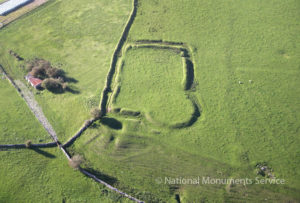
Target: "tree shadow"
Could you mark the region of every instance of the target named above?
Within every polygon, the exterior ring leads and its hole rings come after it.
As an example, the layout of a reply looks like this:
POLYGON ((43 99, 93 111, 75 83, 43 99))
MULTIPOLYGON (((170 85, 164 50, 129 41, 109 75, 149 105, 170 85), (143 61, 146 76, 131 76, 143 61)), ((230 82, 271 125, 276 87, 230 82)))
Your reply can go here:
POLYGON ((80 94, 80 91, 77 89, 76 89, 73 87, 68 86, 65 91, 67 91, 73 94, 80 94))
POLYGON ((100 122, 104 125, 105 125, 113 129, 118 130, 122 129, 122 123, 119 121, 113 118, 105 117, 103 117, 100 122))
POLYGON ((56 156, 52 154, 42 150, 38 148, 31 148, 31 149, 40 154, 48 158, 55 158, 56 156))
POLYGON ((98 171, 91 168, 85 168, 86 171, 94 175, 101 180, 111 185, 113 185, 119 181, 117 179, 113 177, 102 173, 98 171))
POLYGON ((187 67, 186 74, 186 78, 187 76, 186 81, 187 79, 186 90, 192 89, 191 88, 191 87, 194 81, 194 66, 191 60, 187 59, 186 60, 186 69, 187 67))
POLYGON ((80 94, 80 91, 73 86, 68 86, 65 90, 61 87, 62 88, 49 89, 47 90, 55 94, 62 94, 66 92, 69 92, 73 94, 80 94))
POLYGON ((100 127, 100 124, 97 122, 93 122, 92 126, 91 124, 90 127, 91 128, 96 129, 100 127))

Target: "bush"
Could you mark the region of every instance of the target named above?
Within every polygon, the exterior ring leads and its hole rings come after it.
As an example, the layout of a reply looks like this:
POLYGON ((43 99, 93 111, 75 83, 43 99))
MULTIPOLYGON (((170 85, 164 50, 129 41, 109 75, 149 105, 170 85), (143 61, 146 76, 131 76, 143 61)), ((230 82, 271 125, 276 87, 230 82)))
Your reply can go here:
POLYGON ((32 144, 32 141, 31 140, 27 140, 25 143, 26 148, 30 148, 32 144))
POLYGON ((77 169, 79 169, 80 165, 82 164, 84 160, 83 157, 77 154, 78 155, 74 155, 69 161, 69 164, 72 168, 77 169))
POLYGON ((33 67, 31 71, 32 76, 34 76, 34 77, 42 79, 47 78, 47 75, 45 69, 42 67, 33 67))
POLYGON ((48 79, 43 80, 42 85, 42 87, 50 91, 59 92, 61 92, 63 89, 62 84, 56 79, 50 78, 46 78, 48 79))
POLYGON ((64 75, 64 71, 62 69, 58 69, 53 67, 50 67, 46 69, 46 73, 48 77, 57 78, 61 77, 61 79, 64 75))
POLYGON ((101 110, 98 108, 94 108, 91 110, 91 114, 94 119, 99 119, 103 116, 101 110))
POLYGON ((68 89, 68 83, 63 83, 62 86, 62 88, 64 91, 68 89))

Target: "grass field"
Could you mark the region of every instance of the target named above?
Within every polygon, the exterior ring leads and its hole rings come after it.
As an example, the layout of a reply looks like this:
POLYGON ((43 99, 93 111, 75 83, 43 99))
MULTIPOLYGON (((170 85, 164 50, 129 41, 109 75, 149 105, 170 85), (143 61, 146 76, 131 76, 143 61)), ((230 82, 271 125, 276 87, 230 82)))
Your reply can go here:
MULTIPOLYGON (((153 117, 162 122, 172 122, 193 112, 185 96, 191 94, 201 109, 201 115, 191 126, 177 129, 154 125, 142 116, 133 117, 110 113, 106 117, 92 125, 69 149, 72 154, 79 153, 86 159, 85 167, 99 171, 110 184, 146 202, 196 202, 300 202, 300 146, 299 126, 300 116, 300 35, 300 3, 296 0, 275 0, 271 1, 245 0, 215 1, 193 0, 188 1, 170 0, 138 0, 137 12, 124 47, 120 53, 118 64, 123 60, 124 64, 121 71, 117 71, 113 78, 121 88, 113 106, 144 112, 152 112, 153 117), (126 51, 126 45, 133 44, 140 40, 182 43, 190 48, 194 66, 194 79, 193 88, 184 92, 181 84, 184 74, 181 58, 168 50, 148 48, 136 48, 126 51), (277 178, 286 180, 284 185, 265 184, 164 184, 165 178, 194 178, 201 177, 246 179, 264 178, 256 173, 257 163, 263 163, 274 170, 272 174, 277 178)), ((98 105, 113 51, 129 15, 131 1, 88 0, 83 3, 79 0, 63 1, 50 1, 50 3, 0 31, 0 62, 13 77, 23 79, 24 72, 8 54, 10 48, 26 59, 37 57, 43 58, 66 70, 68 76, 75 79, 71 86, 78 94, 67 93, 56 95, 45 91, 35 95, 46 115, 58 133, 59 139, 63 140, 72 135, 87 117, 90 109, 98 105)), ((107 201, 123 201, 120 199, 108 198, 95 191, 98 186, 93 185, 90 192, 84 189, 77 183, 76 196, 61 188, 49 188, 54 192, 59 191, 75 202, 82 196, 86 198, 107 198, 107 201)), ((11 159, 15 157, 18 163, 25 160, 15 152, 0 165, 7 171, 11 159)), ((45 176, 53 173, 51 169, 60 158, 46 159, 42 157, 49 169, 45 169, 45 176)), ((88 180, 76 174, 69 179, 69 184, 88 180)), ((35 156, 42 156, 36 152, 32 159, 38 162, 27 167, 36 167, 43 166, 35 156)), ((54 179, 49 187, 66 184, 61 180, 54 179)), ((56 171, 63 175, 67 169, 66 163, 56 171)), ((2 185, 6 193, 2 196, 10 200, 8 189, 2 185)), ((0 170, 1 177, 6 174, 0 170)), ((39 187, 43 182, 36 182, 39 187)), ((39 195, 47 195, 46 191, 39 195)), ((17 167, 13 170, 21 170, 17 167)))
POLYGON ((44 149, 36 151, 32 150, 1 151, 0 156, 1 158, 0 173, 1 180, 0 185, 0 201, 3 202, 83 202, 99 202, 112 203, 117 201, 128 202, 126 199, 122 199, 114 193, 108 191, 102 186, 98 184, 69 167, 68 164, 59 149, 44 149))
MULTIPOLYGON (((175 194, 179 194, 182 202, 218 201, 235 202, 239 201, 260 202, 266 199, 273 202, 295 201, 299 200, 299 152, 299 102, 300 84, 298 79, 300 72, 299 47, 300 39, 297 34, 300 30, 299 22, 300 16, 296 9, 300 7, 298 1, 274 1, 270 2, 250 1, 211 2, 203 1, 148 1, 140 0, 136 17, 129 34, 129 43, 141 40, 162 40, 172 42, 182 42, 188 44, 192 49, 195 61, 195 78, 196 90, 195 94, 201 105, 202 113, 199 120, 191 127, 179 130, 156 129, 140 118, 132 119, 113 116, 123 123, 123 129, 112 131, 103 126, 86 132, 75 145, 74 150, 84 154, 96 168, 119 179, 120 183, 128 190, 133 187, 138 191, 148 191, 151 195, 146 194, 139 198, 151 201, 151 197, 160 198, 161 201, 175 201, 175 194), (156 177, 192 177, 203 176, 235 178, 256 178, 255 164, 266 162, 274 171, 274 176, 287 180, 285 185, 253 185, 231 187, 222 185, 181 185, 174 186, 155 183, 156 177), (128 186, 128 181, 134 186, 128 186)), ((151 94, 151 89, 141 93, 142 82, 150 86, 154 77, 147 80, 145 68, 149 67, 143 50, 138 50, 134 56, 128 56, 130 66, 126 69, 126 57, 122 75, 126 79, 126 70, 133 71, 138 67, 140 71, 129 74, 130 78, 143 78, 135 85, 121 84, 120 96, 116 98, 119 103, 139 107, 141 102, 145 108, 154 105, 158 100, 144 100, 143 95, 148 93, 155 98, 155 93, 151 94)), ((151 71, 157 71, 158 66, 153 65, 151 71)), ((167 60, 167 53, 160 55, 167 60)), ((176 110, 184 113, 184 107, 176 110)), ((152 54, 149 54, 147 59, 152 60, 152 54)))
POLYGON ((51 1, 28 15, 13 23, 0 31, 0 64, 15 78, 23 79, 25 74, 23 70, 18 68, 21 63, 16 61, 8 53, 9 50, 13 50, 27 60, 37 57, 46 59, 56 66, 65 70, 68 77, 73 79, 70 85, 76 93, 74 94, 69 92, 65 94, 56 95, 45 91, 41 94, 35 96, 42 107, 44 112, 48 119, 55 129, 61 141, 73 135, 88 117, 90 109, 98 105, 102 88, 109 66, 111 56, 122 31, 124 25, 131 9, 131 0, 123 1, 99 1, 93 0, 85 1, 83 6, 81 0, 71 1, 59 1, 51 1))
POLYGON ((11 84, 6 80, 0 78, 0 107, 1 105, 0 114, 0 133, 1 131, 0 142, 2 144, 24 144, 26 140, 30 140, 34 143, 43 143, 52 141, 47 133, 40 124, 29 109, 23 99, 19 96, 17 92, 11 84))
POLYGON ((113 108, 123 107, 144 112, 150 115, 153 120, 163 124, 179 123, 190 119, 194 109, 192 103, 186 97, 182 82, 184 77, 182 60, 179 54, 171 50, 167 51, 163 49, 139 48, 128 49, 124 60, 124 64, 121 68, 119 82, 121 87, 120 92, 116 98, 115 107, 113 108), (136 95, 140 95, 137 100, 136 95), (182 109, 182 111, 178 111, 178 109, 182 109))

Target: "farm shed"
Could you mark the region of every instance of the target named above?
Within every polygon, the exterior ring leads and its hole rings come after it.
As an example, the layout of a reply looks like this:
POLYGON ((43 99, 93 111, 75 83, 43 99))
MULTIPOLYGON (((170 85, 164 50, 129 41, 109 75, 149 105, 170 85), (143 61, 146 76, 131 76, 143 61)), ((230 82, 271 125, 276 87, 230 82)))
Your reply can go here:
POLYGON ((41 80, 38 78, 33 77, 29 72, 28 75, 25 76, 25 78, 33 87, 37 89, 41 88, 42 80, 41 80))
POLYGON ((34 0, 9 0, 7 1, 3 2, 5 3, 0 4, 0 15, 6 15, 11 12, 16 10, 21 7, 33 1, 34 0))

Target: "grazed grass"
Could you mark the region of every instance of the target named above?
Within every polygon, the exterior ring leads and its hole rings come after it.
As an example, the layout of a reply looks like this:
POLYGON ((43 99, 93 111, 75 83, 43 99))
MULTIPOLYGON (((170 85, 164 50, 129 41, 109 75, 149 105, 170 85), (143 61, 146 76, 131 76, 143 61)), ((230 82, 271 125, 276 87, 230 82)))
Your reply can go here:
POLYGON ((83 2, 79 0, 73 1, 65 1, 59 0, 51 2, 19 20, 2 29, 0 33, 0 62, 3 66, 13 77, 22 79, 24 74, 23 70, 18 68, 19 62, 14 61, 13 57, 8 55, 9 49, 13 50, 21 56, 28 59, 36 57, 43 58, 51 62, 54 66, 58 66, 65 70, 68 77, 75 79, 75 82, 70 82, 71 88, 79 92, 79 94, 68 93, 55 95, 45 91, 35 97, 42 107, 45 114, 55 129, 61 141, 71 136, 81 125, 85 119, 89 118, 89 112, 91 108, 98 105, 102 88, 109 66, 110 59, 114 48, 120 36, 121 32, 130 12, 131 1, 110 1, 106 0, 102 1, 90 0, 83 2))
POLYGON ((182 82, 184 77, 182 60, 179 54, 169 50, 145 48, 134 48, 128 50, 124 59, 124 64, 121 68, 120 76, 119 78, 121 87, 120 92, 116 99, 116 106, 141 111, 150 115, 154 120, 164 124, 172 124, 182 122, 188 120, 193 113, 193 107, 191 102, 186 97, 182 82), (179 112, 178 109, 182 109, 179 112))
MULTIPOLYGON (((273 1, 243 0, 217 1, 192 0, 188 1, 160 0, 140 0, 137 15, 129 36, 129 42, 139 40, 162 40, 174 42, 183 42, 191 46, 195 61, 195 79, 197 83, 194 93, 201 104, 202 114, 199 120, 189 128, 176 130, 153 127, 142 118, 130 119, 115 116, 123 124, 121 128, 113 130, 104 124, 97 123, 83 134, 71 149, 83 155, 88 162, 88 166, 116 179, 114 186, 140 199, 150 202, 175 202, 175 194, 179 193, 181 202, 261 202, 267 200, 271 202, 300 201, 299 149, 300 93, 299 85, 300 65, 299 44, 300 22, 299 5, 297 0, 273 1), (179 177, 256 178, 255 165, 259 162, 266 162, 274 171, 275 177, 285 179, 286 185, 246 185, 180 185, 158 184, 155 178, 179 177)), ((88 110, 82 106, 93 103, 103 84, 109 61, 113 48, 122 24, 119 18, 125 19, 130 3, 124 5, 118 1, 89 1, 81 8, 82 1, 56 1, 44 8, 4 29, 0 34, 1 52, 0 61, 5 64, 7 57, 11 68, 7 71, 16 77, 21 77, 23 73, 6 54, 10 47, 22 56, 28 58, 38 56, 56 63, 63 63, 63 67, 70 76, 78 80, 74 85, 81 93, 77 95, 68 94, 56 95, 45 93, 37 97, 62 138, 74 130, 76 126, 86 118, 88 110), (109 7, 102 11, 101 5, 109 7), (32 23, 33 16, 39 19, 32 23), (115 23, 119 29, 111 28, 115 23)), ((141 91, 141 86, 133 84, 124 96, 129 98, 131 90, 141 91)), ((142 102, 137 104, 142 107, 147 106, 149 110, 157 100, 150 103, 139 98, 142 102)), ((131 63, 132 67, 148 63, 138 59, 136 63, 131 63)), ((144 71, 130 77, 140 77, 146 79, 144 71)), ((136 52, 144 60, 148 59, 143 52, 136 52)), ((185 105, 175 111, 184 113, 185 105)), ((164 52, 161 56, 167 60, 169 54, 164 52)), ((127 105, 130 101, 119 100, 127 105)), ((178 77, 176 73, 171 79, 178 77)))
MULTIPOLYGON (((299 35, 300 29, 299 3, 293 0, 283 1, 229 1, 173 1, 169 0, 155 1, 140 0, 137 15, 129 35, 129 42, 140 40, 161 40, 175 42, 184 42, 192 47, 195 61, 195 79, 197 83, 195 95, 201 103, 202 113, 199 121, 189 128, 178 130, 155 129, 139 118, 135 122, 116 117, 125 124, 122 131, 111 131, 104 126, 98 129, 90 129, 75 145, 75 150, 81 151, 98 169, 118 178, 121 186, 152 192, 148 197, 145 193, 140 199, 160 198, 165 201, 174 201, 174 195, 179 192, 182 202, 199 202, 203 201, 232 202, 244 201, 251 202, 260 202, 266 199, 273 202, 298 201, 300 188, 299 159, 299 106, 300 84, 298 78, 300 74, 299 35), (208 176, 215 177, 256 178, 255 165, 260 162, 266 162, 274 171, 275 177, 285 179, 286 185, 250 185, 246 186, 236 185, 232 188, 220 185, 182 185, 177 189, 155 182, 155 177, 166 176, 183 177, 208 176), (113 141, 100 142, 102 136, 114 137, 113 141), (126 182, 132 182, 135 186, 128 186, 126 182), (180 154, 190 154, 186 157, 180 154)), ((130 103, 134 91, 141 91, 140 84, 127 91, 127 101, 121 100, 116 102, 130 103)), ((145 57, 136 57, 136 63, 131 67, 146 65, 145 57)), ((150 105, 136 94, 137 105, 150 105), (143 103, 139 104, 140 99, 143 103)), ((145 76, 144 70, 129 77, 136 78, 145 76)), ((180 108, 177 112, 183 112, 185 108, 180 108)))
POLYGON ((105 203, 118 201, 123 202, 130 202, 107 190, 103 186, 96 183, 92 180, 86 177, 77 171, 68 166, 68 163, 63 156, 59 149, 42 149, 37 151, 26 149, 27 150, 5 151, 1 151, 0 154, 1 159, 0 172, 0 176, 2 180, 0 183, 0 202, 29 202, 33 201, 44 202, 105 202, 105 203))
POLYGON ((37 120, 29 109, 24 101, 11 84, 0 76, 0 116, 0 144, 13 144, 15 143, 20 144, 24 144, 26 140, 30 140, 34 143, 46 142, 51 141, 50 137, 37 120))

